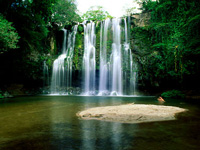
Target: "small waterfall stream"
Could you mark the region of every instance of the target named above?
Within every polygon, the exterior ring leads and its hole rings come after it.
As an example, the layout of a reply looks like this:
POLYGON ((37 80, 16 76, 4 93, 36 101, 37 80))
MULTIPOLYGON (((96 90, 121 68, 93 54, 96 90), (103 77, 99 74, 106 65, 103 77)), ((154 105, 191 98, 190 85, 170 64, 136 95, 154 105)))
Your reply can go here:
POLYGON ((121 33, 120 20, 119 18, 115 18, 112 20, 113 38, 112 49, 112 53, 110 59, 110 63, 111 63, 110 67, 111 81, 112 79, 111 84, 111 95, 123 95, 123 84, 122 67, 122 62, 121 45, 121 33))
POLYGON ((127 95, 135 95, 136 91, 136 86, 137 68, 137 64, 138 63, 134 62, 132 53, 130 47, 130 34, 129 36, 130 30, 130 17, 128 17, 128 24, 126 19, 124 19, 124 31, 125 35, 124 46, 124 61, 125 65, 124 76, 125 83, 124 87, 126 88, 125 90, 127 95))
POLYGON ((109 18, 107 19, 103 22, 101 22, 100 41, 100 69, 99 73, 100 71, 99 84, 99 91, 98 95, 100 96, 104 95, 108 95, 109 93, 109 88, 108 90, 109 82, 108 84, 109 80, 109 62, 106 60, 108 60, 107 55, 107 39, 108 29, 111 23, 110 19, 109 18))
POLYGON ((51 84, 51 94, 68 94, 68 88, 71 87, 72 75, 72 66, 75 41, 75 37, 77 32, 77 26, 78 25, 74 26, 72 33, 68 33, 68 39, 67 36, 67 30, 65 29, 63 29, 64 34, 63 38, 62 53, 62 54, 58 56, 58 58, 54 61, 53 66, 51 84), (65 64, 66 62, 66 66, 65 64))
POLYGON ((84 24, 84 48, 83 65, 83 73, 84 85, 83 89, 84 95, 95 95, 95 82, 96 76, 95 78, 96 72, 96 58, 95 60, 96 54, 95 56, 96 50, 95 45, 96 40, 95 29, 95 23, 91 21, 90 23, 84 24))

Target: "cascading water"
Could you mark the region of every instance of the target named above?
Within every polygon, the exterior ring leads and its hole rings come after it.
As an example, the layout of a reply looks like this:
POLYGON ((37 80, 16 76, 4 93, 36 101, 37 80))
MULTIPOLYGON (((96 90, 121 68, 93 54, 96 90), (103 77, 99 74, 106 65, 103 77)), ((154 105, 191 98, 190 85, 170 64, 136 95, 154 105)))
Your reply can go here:
POLYGON ((72 85, 72 69, 73 59, 74 53, 75 43, 75 39, 77 31, 78 25, 75 25, 72 33, 69 33, 68 38, 67 50, 66 57, 66 76, 67 82, 66 80, 67 87, 71 87, 72 85))
POLYGON ((108 90, 109 83, 108 85, 109 79, 108 77, 109 73, 108 75, 109 71, 108 73, 109 67, 109 63, 107 61, 107 39, 108 29, 110 25, 110 19, 106 19, 105 22, 101 22, 100 41, 100 69, 99 73, 100 71, 99 86, 99 92, 98 94, 99 96, 104 95, 108 95, 109 93, 109 88, 108 90))
POLYGON ((130 44, 130 40, 129 36, 130 30, 130 17, 128 17, 128 25, 126 19, 124 19, 124 37, 125 35, 124 40, 125 38, 124 42, 123 47, 124 45, 124 62, 125 66, 124 73, 124 86, 126 89, 125 88, 126 94, 135 94, 136 90, 136 78, 137 74, 136 69, 137 71, 137 65, 133 60, 132 51, 131 53, 130 44), (127 88, 128 86, 129 90, 127 88))
POLYGON ((63 29, 64 34, 63 39, 62 54, 54 61, 53 66, 52 76, 51 87, 51 94, 56 94, 66 92, 60 87, 64 87, 65 83, 65 73, 64 69, 65 71, 64 61, 66 57, 66 44, 67 34, 67 30, 65 29, 63 29))
POLYGON ((113 38, 112 49, 112 53, 110 59, 110 69, 111 75, 110 75, 112 79, 111 80, 111 95, 123 95, 123 86, 122 69, 122 62, 121 45, 121 33, 120 24, 120 20, 119 18, 115 18, 112 20, 113 38))
MULTIPOLYGON (((106 95, 115 95, 119 96, 126 95, 131 95, 135 94, 136 89, 137 73, 137 65, 134 60, 130 47, 130 18, 126 19, 115 18, 113 19, 107 19, 101 22, 100 33, 100 49, 97 48, 97 52, 99 49, 99 70, 96 66, 96 31, 95 23, 91 21, 88 23, 83 21, 84 33, 84 52, 82 62, 82 82, 83 80, 82 89, 82 95, 94 95, 98 94, 99 96, 106 95)), ((53 68, 51 86, 51 94, 69 94, 68 88, 72 86, 72 66, 75 44, 75 37, 77 30, 77 26, 75 26, 72 33, 68 33, 68 39, 67 36, 67 31, 63 29, 64 34, 63 41, 62 54, 55 60, 53 64, 53 68)))
POLYGON ((130 50, 129 48, 130 46, 128 40, 129 42, 128 38, 128 34, 126 33, 128 33, 127 29, 127 25, 126 18, 124 18, 124 42, 123 46, 124 50, 124 69, 125 67, 124 72, 124 80, 125 78, 124 87, 124 88, 127 93, 127 87, 128 81, 127 83, 128 78, 129 60, 129 56, 130 54, 130 58, 132 56, 130 52, 129 54, 129 50, 130 50))
POLYGON ((130 86, 129 85, 130 92, 127 94, 131 95, 135 95, 136 93, 136 87, 137 77, 137 73, 138 67, 136 61, 133 60, 133 56, 130 48, 130 15, 128 18, 128 24, 126 23, 126 19, 124 20, 125 22, 125 44, 126 42, 128 46, 127 47, 129 54, 127 57, 127 67, 130 72, 130 78, 129 76, 130 80, 128 81, 127 79, 127 83, 128 82, 130 86), (130 58, 128 61, 128 57, 130 58), (128 66, 128 62, 130 63, 128 66))
POLYGON ((74 48, 76 32, 77 32, 77 26, 78 25, 74 26, 73 32, 68 34, 68 42, 67 39, 67 30, 65 29, 63 29, 64 34, 63 39, 62 54, 54 61, 53 66, 52 76, 51 85, 51 94, 68 94, 68 88, 71 87, 72 73, 72 65, 74 48), (66 47, 66 43, 68 43, 67 45, 66 47), (65 62, 67 62, 66 64, 65 66, 65 62))
POLYGON ((84 48, 83 65, 83 76, 84 82, 83 93, 84 91, 83 95, 94 95, 95 93, 95 88, 96 82, 95 84, 96 66, 96 61, 95 56, 96 58, 95 52, 96 54, 95 44, 96 40, 95 29, 95 23, 91 21, 90 23, 84 23, 84 48))
POLYGON ((99 84, 99 91, 98 95, 122 95, 126 94, 126 95, 134 93, 136 88, 136 72, 133 71, 137 70, 137 65, 134 63, 132 53, 130 47, 130 40, 129 36, 130 28, 130 19, 127 24, 127 19, 121 20, 122 19, 116 18, 111 20, 109 19, 104 20, 106 21, 101 22, 100 41, 100 68, 99 73, 100 71, 99 84), (124 27, 123 29, 121 24, 122 20, 124 22, 124 27), (108 41, 112 41, 112 45, 108 45, 108 41), (112 33, 112 39, 110 36, 109 38, 109 33, 112 33))

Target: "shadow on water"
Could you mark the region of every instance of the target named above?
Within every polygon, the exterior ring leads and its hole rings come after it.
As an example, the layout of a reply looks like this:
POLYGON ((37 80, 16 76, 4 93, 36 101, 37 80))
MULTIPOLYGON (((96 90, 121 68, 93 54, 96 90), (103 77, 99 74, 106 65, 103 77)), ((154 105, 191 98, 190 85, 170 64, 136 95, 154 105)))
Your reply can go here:
POLYGON ((177 116, 178 119, 174 121, 168 121, 134 124, 130 124, 89 120, 81 120, 76 117, 76 112, 92 107, 117 105, 130 103, 141 104, 151 104, 160 105, 157 101, 155 97, 93 97, 67 96, 36 96, 34 97, 21 97, 10 99, 0 104, 0 149, 12 150, 15 149, 25 149, 36 150, 40 149, 47 150, 76 150, 74 149, 87 150, 106 149, 113 150, 141 150, 145 149, 152 150, 174 150, 178 150, 199 149, 200 133, 199 125, 200 123, 200 116, 199 103, 197 102, 172 99, 167 99, 164 105, 176 106, 189 109, 188 113, 182 113, 177 116))

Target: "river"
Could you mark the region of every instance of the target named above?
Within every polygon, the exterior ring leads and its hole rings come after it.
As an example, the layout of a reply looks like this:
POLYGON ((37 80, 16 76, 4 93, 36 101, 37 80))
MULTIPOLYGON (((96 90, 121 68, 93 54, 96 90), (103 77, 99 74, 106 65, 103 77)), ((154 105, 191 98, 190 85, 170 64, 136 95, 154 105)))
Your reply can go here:
POLYGON ((152 122, 148 123, 131 124, 112 122, 108 122, 93 120, 82 120, 77 117, 76 113, 82 110, 93 107, 102 106, 110 106, 130 103, 141 104, 151 104, 160 105, 156 99, 156 97, 119 97, 69 96, 34 96, 32 97, 19 97, 3 100, 0 101, 0 149, 5 150, 19 150, 23 149, 36 150, 42 149, 43 150, 120 150, 174 150, 196 150, 200 148, 199 142, 200 140, 200 103, 196 100, 189 100, 167 99, 163 105, 172 106, 176 106, 189 109, 187 113, 182 114, 178 116, 177 120, 173 121, 152 122))

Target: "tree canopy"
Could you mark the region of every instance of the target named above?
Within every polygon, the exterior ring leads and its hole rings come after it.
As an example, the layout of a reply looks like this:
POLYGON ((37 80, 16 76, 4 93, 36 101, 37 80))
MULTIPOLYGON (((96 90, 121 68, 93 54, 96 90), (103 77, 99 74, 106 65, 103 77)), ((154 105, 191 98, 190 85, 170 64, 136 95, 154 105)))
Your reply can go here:
POLYGON ((75 2, 74 4, 74 0, 58 0, 53 6, 52 22, 57 24, 61 26, 70 25, 74 22, 80 22, 81 20, 80 16, 77 13, 77 8, 75 2))
MULTIPOLYGON (((52 54, 58 54, 59 46, 59 41, 61 41, 62 33, 58 31, 61 28, 71 27, 75 23, 81 21, 81 17, 85 20, 101 21, 107 18, 112 18, 104 8, 100 6, 91 7, 88 11, 80 17, 77 12, 75 0, 0 0, 0 64, 6 64, 6 67, 0 68, 3 72, 7 72, 3 78, 0 73, 0 79, 8 78, 7 75, 15 75, 16 80, 21 79, 21 81, 26 80, 41 80, 42 68, 43 61, 47 61, 47 64, 51 64, 55 56, 52 54), (9 68, 7 71, 2 69, 9 68)), ((131 27, 131 34, 133 46, 132 49, 140 65, 140 73, 139 77, 141 82, 146 82, 147 80, 150 82, 168 83, 168 81, 172 82, 178 86, 183 85, 188 83, 192 80, 199 81, 200 71, 199 67, 200 53, 200 28, 199 30, 200 22, 200 2, 192 0, 177 0, 179 1, 171 0, 139 0, 142 7, 143 14, 148 13, 150 17, 148 25, 139 27, 132 24, 131 27)), ((78 28, 77 41, 78 48, 75 50, 74 61, 76 68, 80 69, 82 64, 78 60, 82 57, 83 49, 83 30, 80 24, 78 28)), ((97 45, 99 45, 100 33, 100 29, 98 26, 96 30, 97 38, 97 45)), ((129 13, 135 8, 131 8, 126 11, 129 13)))
POLYGON ((7 74, 15 74, 17 78, 11 78, 24 82, 24 80, 37 80, 41 79, 42 73, 42 67, 43 61, 48 59, 50 61, 52 56, 48 56, 51 52, 51 46, 53 45, 55 50, 56 48, 55 34, 54 32, 59 29, 74 22, 79 22, 80 18, 77 13, 76 5, 74 4, 74 0, 0 0, 0 13, 2 14, 0 17, 0 42, 1 46, 0 52, 1 60, 3 64, 7 64, 10 72, 7 72, 7 74), (9 59, 7 58, 5 56, 9 57, 9 59), (9 64, 7 61, 9 60, 9 64), (17 49, 15 48, 20 47, 17 49))
POLYGON ((18 35, 18 33, 17 33, 15 28, 13 27, 11 22, 8 22, 0 13, 0 54, 4 52, 5 52, 10 49, 14 49, 18 47, 17 44, 19 40, 20 37, 18 35))
POLYGON ((196 79, 199 73, 197 64, 199 63, 200 57, 200 49, 199 45, 200 37, 200 31, 198 27, 200 26, 200 11, 199 9, 200 5, 200 1, 186 0, 179 1, 169 0, 161 0, 157 1, 147 0, 142 0, 142 6, 143 13, 149 13, 150 15, 149 26, 139 27, 132 29, 136 44, 141 48, 150 54, 142 58, 143 60, 143 71, 144 78, 154 80, 160 81, 175 80, 178 86, 180 83, 184 84, 192 79, 196 79))
POLYGON ((93 6, 91 7, 90 7, 88 11, 82 16, 83 20, 86 20, 91 21, 89 20, 96 21, 101 21, 106 19, 107 18, 112 18, 112 16, 110 16, 108 12, 104 10, 105 9, 101 6, 93 6))

